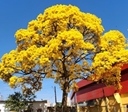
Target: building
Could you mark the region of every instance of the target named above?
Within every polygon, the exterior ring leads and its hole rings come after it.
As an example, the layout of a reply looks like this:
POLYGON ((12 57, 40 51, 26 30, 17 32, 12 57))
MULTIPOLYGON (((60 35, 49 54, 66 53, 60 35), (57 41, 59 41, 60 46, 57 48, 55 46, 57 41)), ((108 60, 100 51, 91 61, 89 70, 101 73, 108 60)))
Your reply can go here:
MULTIPOLYGON (((44 101, 34 101, 31 106, 32 106, 32 112, 46 112, 47 108, 47 100, 42 100, 44 101)), ((6 108, 5 107, 5 101, 0 101, 0 112, 8 112, 10 111, 6 108)), ((29 112, 31 112, 30 110, 29 112)), ((26 112, 27 112, 27 111, 26 110, 26 112)))
POLYGON ((7 112, 7 109, 5 109, 5 102, 4 101, 0 101, 0 112, 7 112))
POLYGON ((120 91, 116 91, 114 87, 113 86, 109 87, 106 86, 102 83, 97 84, 96 82, 84 80, 79 81, 77 84, 79 88, 80 89, 76 92, 73 92, 71 96, 71 101, 73 105, 75 105, 77 104, 79 108, 79 110, 82 110, 82 112, 87 112, 85 111, 89 110, 89 112, 122 112, 127 112, 128 98, 128 68, 128 64, 127 64, 122 67, 121 76, 121 81, 122 89, 120 91))

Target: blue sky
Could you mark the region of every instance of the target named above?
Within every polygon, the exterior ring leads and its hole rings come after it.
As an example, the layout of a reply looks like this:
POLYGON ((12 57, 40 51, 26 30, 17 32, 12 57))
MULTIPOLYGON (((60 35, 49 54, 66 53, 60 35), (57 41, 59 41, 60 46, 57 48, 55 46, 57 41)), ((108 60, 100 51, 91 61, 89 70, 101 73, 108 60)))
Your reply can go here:
MULTIPOLYGON (((50 0, 4 0, 0 0, 0 56, 1 58, 3 54, 7 53, 11 50, 16 48, 15 40, 14 35, 17 30, 21 28, 26 28, 29 21, 36 18, 39 13, 43 13, 43 12, 46 8, 56 4, 70 4, 75 5, 79 7, 81 11, 91 13, 96 15, 100 18, 102 19, 102 23, 104 27, 106 32, 112 29, 120 30, 125 36, 126 37, 128 37, 128 5, 127 7, 128 1, 126 0, 50 0)), ((54 88, 52 87, 56 86, 57 90, 57 100, 61 102, 61 95, 62 93, 57 85, 54 84, 53 80, 47 79, 43 81, 43 88, 41 91, 37 92, 37 99, 39 100, 43 99, 47 99, 51 101, 52 102, 54 102, 54 88)), ((10 89, 8 85, 1 80, 0 81, 0 94, 4 97, 2 98, 6 99, 10 93, 11 95, 15 90, 10 89)))

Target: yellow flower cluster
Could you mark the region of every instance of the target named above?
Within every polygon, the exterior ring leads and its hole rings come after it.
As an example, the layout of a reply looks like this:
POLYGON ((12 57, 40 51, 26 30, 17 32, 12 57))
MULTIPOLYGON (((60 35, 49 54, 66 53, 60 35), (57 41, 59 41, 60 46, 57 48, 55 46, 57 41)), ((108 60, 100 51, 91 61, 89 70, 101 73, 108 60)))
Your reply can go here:
POLYGON ((120 66, 113 66, 112 69, 111 69, 103 75, 106 76, 103 78, 105 79, 103 79, 105 84, 108 85, 113 85, 117 88, 115 89, 120 89, 123 87, 120 85, 121 77, 121 70, 120 66))
POLYGON ((86 27, 88 30, 92 30, 93 33, 94 31, 97 35, 101 35, 101 33, 102 33, 104 29, 102 25, 101 24, 101 19, 97 18, 96 16, 92 14, 86 13, 81 12, 79 8, 75 6, 70 5, 66 6, 68 5, 56 5, 54 6, 53 6, 45 10, 44 14, 41 18, 41 15, 39 15, 38 20, 41 20, 41 22, 45 20, 46 20, 45 23, 47 23, 43 26, 48 26, 48 28, 51 29, 49 26, 51 26, 50 24, 54 21, 58 22, 57 23, 57 31, 62 31, 60 32, 67 30, 67 24, 69 24, 71 23, 72 28, 73 27, 79 27, 79 28, 81 32, 85 29, 82 28, 86 27))
POLYGON ((18 77, 14 76, 12 76, 9 80, 9 86, 12 88, 14 88, 17 82, 18 77))
POLYGON ((87 30, 88 28, 90 32, 90 30, 96 34, 96 35, 101 36, 102 32, 103 34, 104 29, 102 25, 101 26, 101 22, 102 22, 100 18, 98 18, 94 15, 89 13, 82 13, 81 18, 83 18, 83 19, 80 25, 81 27, 83 25, 87 27, 87 30))
POLYGON ((91 43, 85 42, 84 43, 83 36, 79 31, 75 29, 72 29, 68 31, 65 31, 61 33, 57 36, 57 40, 58 38, 59 40, 64 48, 67 48, 71 46, 75 46, 75 50, 82 48, 85 49, 83 48, 88 49, 94 49, 94 47, 91 43), (63 42, 64 41, 65 41, 64 44, 62 44, 63 42))
POLYGON ((120 50, 125 48, 126 46, 126 39, 122 33, 116 30, 110 30, 110 31, 104 34, 100 39, 101 40, 100 45, 102 50, 107 50, 111 52, 120 50))
POLYGON ((17 66, 15 65, 15 61, 17 53, 15 50, 13 50, 8 54, 4 54, 2 58, 2 63, 7 66, 11 66, 10 65, 13 67, 17 66))
POLYGON ((19 77, 17 80, 19 84, 20 83, 24 82, 24 78, 19 77))

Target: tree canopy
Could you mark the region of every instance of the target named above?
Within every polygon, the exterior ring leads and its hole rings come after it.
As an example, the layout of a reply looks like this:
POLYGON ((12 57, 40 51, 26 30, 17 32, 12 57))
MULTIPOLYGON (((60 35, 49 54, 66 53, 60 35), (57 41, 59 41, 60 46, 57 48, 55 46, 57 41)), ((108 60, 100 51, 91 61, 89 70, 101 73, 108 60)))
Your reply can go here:
POLYGON ((18 112, 22 110, 24 110, 28 108, 27 106, 29 106, 28 103, 32 103, 33 100, 34 102, 35 95, 33 95, 29 97, 24 96, 24 95, 19 92, 15 92, 14 94, 9 95, 7 100, 5 102, 5 107, 9 109, 10 110, 17 111, 18 112))
MULTIPOLYGON (((126 39, 124 35, 120 31, 116 30, 111 30, 105 33, 104 32, 104 27, 102 26, 102 22, 100 18, 93 14, 87 13, 82 12, 78 7, 70 5, 56 5, 48 8, 43 13, 38 15, 36 19, 29 22, 26 29, 19 29, 15 34, 17 46, 15 50, 10 51, 10 53, 3 55, 0 65, 0 78, 7 83, 13 88, 19 85, 22 87, 22 91, 27 94, 34 93, 42 88, 42 82, 43 78, 53 78, 55 81, 55 83, 58 83, 63 91, 63 96, 67 95, 68 92, 72 89, 77 90, 76 80, 79 79, 86 78, 89 80, 97 81, 100 79, 102 79, 104 83, 109 85, 113 85, 118 88, 120 88, 121 68, 123 64, 128 62, 128 53, 126 39)), ((62 105, 66 100, 67 99, 62 99, 62 105)))

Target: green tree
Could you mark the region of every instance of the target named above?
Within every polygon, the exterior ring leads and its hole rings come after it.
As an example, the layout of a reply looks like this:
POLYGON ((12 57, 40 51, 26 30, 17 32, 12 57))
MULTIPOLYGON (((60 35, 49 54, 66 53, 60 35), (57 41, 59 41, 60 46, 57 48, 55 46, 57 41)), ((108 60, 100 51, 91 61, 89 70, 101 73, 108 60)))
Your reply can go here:
POLYGON ((28 109, 29 105, 30 102, 31 104, 33 100, 34 102, 35 95, 27 97, 23 95, 19 92, 15 92, 14 94, 9 95, 8 99, 5 101, 5 107, 9 109, 9 110, 13 110, 19 112, 22 110, 28 109))
POLYGON ((122 33, 116 30, 112 30, 103 34, 104 28, 103 28, 101 19, 92 14, 88 13, 81 12, 79 8, 75 6, 69 5, 56 5, 46 9, 43 14, 39 14, 36 19, 29 22, 27 28, 18 30, 15 34, 17 46, 17 48, 9 53, 3 56, 0 65, 0 78, 9 84, 13 88, 20 85, 24 94, 33 94, 42 88, 42 82, 43 78, 54 78, 55 83, 59 84, 60 87, 63 92, 62 99, 62 105, 64 109, 64 112, 66 112, 68 92, 72 90, 77 90, 76 80, 79 79, 86 78, 89 80, 97 81, 102 78, 104 83, 109 85, 113 85, 118 88, 121 88, 120 84, 120 80, 121 74, 120 76, 121 69, 120 69, 123 64, 128 62, 128 52, 127 48, 126 39, 122 33))

